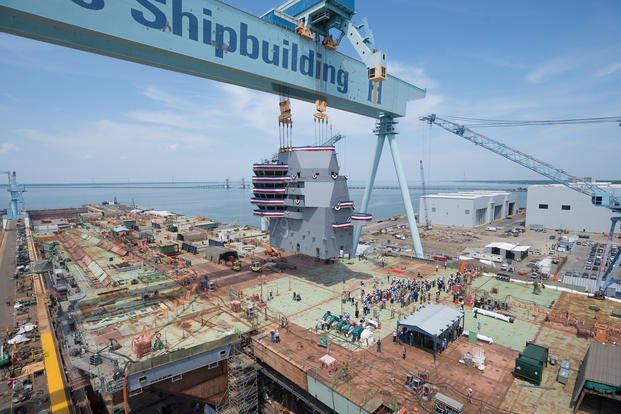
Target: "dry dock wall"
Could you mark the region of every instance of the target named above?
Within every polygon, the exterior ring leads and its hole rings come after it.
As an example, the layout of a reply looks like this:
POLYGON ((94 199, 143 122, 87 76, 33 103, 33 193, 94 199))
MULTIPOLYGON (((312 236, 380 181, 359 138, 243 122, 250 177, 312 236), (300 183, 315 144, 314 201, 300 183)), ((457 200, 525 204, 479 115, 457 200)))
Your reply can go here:
POLYGON ((256 339, 253 339, 253 350, 255 357, 278 372, 292 382, 305 391, 308 391, 307 375, 305 371, 288 358, 273 351, 256 339))
MULTIPOLYGON (((289 358, 276 352, 260 342, 260 338, 253 338, 253 351, 256 358, 273 369, 313 397, 338 413, 352 413, 369 414, 375 410, 368 411, 353 402, 323 382, 321 376, 317 376, 314 369, 305 370, 289 358)), ((367 403, 377 409, 377 401, 371 400, 367 403)))
POLYGON ((331 408, 338 413, 348 413, 371 414, 371 412, 364 409, 351 401, 319 380, 308 374, 307 378, 308 386, 308 393, 331 408))

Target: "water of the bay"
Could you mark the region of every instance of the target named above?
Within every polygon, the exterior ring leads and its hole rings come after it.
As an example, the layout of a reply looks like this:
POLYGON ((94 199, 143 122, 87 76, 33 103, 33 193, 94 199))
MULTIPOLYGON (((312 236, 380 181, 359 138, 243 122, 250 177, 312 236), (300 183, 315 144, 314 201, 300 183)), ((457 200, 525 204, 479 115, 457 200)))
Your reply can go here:
MULTIPOLYGON (((251 197, 251 188, 241 189, 238 183, 231 183, 231 189, 217 188, 205 188, 216 183, 112 183, 108 184, 34 184, 26 185, 27 192, 23 194, 26 209, 40 209, 78 207, 88 203, 98 204, 104 201, 112 201, 115 197, 119 202, 141 206, 147 208, 166 210, 181 214, 207 217, 220 222, 259 226, 259 219, 252 215, 253 206, 249 201, 251 197)), ((427 188, 428 193, 481 190, 513 190, 534 183, 527 181, 504 181, 500 182, 484 181, 447 181, 433 183, 427 188)), ((404 209, 400 191, 396 188, 390 189, 373 189, 369 210, 377 220, 404 214, 404 209)), ((416 187, 409 189, 415 213, 419 208, 419 198, 422 194, 422 189, 416 187)), ((362 199, 363 191, 360 187, 350 189, 350 198, 359 205, 362 199)), ((518 192, 518 207, 526 207, 526 192, 518 192)), ((386 183, 386 185, 396 187, 396 183, 386 183)), ((8 193, 7 198, 4 204, 8 204, 8 193)))

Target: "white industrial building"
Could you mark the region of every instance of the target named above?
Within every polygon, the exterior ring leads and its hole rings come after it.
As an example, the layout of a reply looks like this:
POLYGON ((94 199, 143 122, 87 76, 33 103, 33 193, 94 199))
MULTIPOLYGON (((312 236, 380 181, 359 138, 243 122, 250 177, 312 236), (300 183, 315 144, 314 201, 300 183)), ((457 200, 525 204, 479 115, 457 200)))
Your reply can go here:
POLYGON ((517 212, 517 194, 510 192, 486 191, 474 191, 470 192, 441 193, 420 197, 419 215, 421 224, 425 222, 425 210, 424 203, 427 202, 427 211, 431 224, 447 225, 471 228, 480 225, 490 223, 496 220, 504 218, 517 212))
MULTIPOLYGON (((527 200, 526 225, 551 229, 559 229, 575 231, 600 232, 608 232, 610 229, 612 212, 604 207, 597 207, 592 204, 589 196, 578 192, 560 184, 545 184, 543 185, 532 185, 528 187, 527 200)), ((603 189, 613 191, 616 195, 621 196, 621 184, 614 184, 602 182, 596 184, 603 189)))
POLYGON ((526 258, 531 247, 531 246, 502 242, 494 242, 496 243, 491 243, 485 246, 485 253, 492 255, 499 256, 504 260, 505 259, 520 261, 526 258))

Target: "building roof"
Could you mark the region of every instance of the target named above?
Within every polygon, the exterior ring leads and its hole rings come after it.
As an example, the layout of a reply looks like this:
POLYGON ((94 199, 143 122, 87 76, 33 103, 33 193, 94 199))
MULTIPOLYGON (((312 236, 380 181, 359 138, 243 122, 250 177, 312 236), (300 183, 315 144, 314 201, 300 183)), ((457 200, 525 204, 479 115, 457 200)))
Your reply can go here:
POLYGON ((503 250, 512 251, 528 251, 531 247, 531 246, 512 244, 513 243, 499 242, 494 242, 484 246, 487 248, 498 248, 503 250))
POLYGON ((182 234, 184 236, 199 236, 203 237, 204 235, 206 238, 207 234, 203 231, 199 230, 189 230, 179 233, 182 234))
POLYGON ((520 356, 525 356, 536 360, 541 362, 545 362, 547 360, 549 351, 548 348, 539 345, 528 343, 525 348, 523 352, 520 356))
POLYGON ((162 217, 174 216, 176 214, 174 213, 169 211, 161 210, 149 210, 144 212, 147 214, 162 217))
POLYGON ((130 228, 129 230, 128 228, 123 226, 121 226, 113 228, 113 231, 117 233, 126 232, 130 232, 130 228))
POLYGON ((434 398, 444 404, 457 410, 463 410, 463 404, 439 392, 435 394, 434 398))
POLYGON ((336 359, 333 357, 327 354, 320 358, 320 362, 327 365, 331 365, 335 363, 336 363, 336 359))
POLYGON ((421 197, 422 198, 440 198, 463 199, 474 199, 491 197, 498 196, 506 196, 511 194, 510 192, 502 191, 471 191, 465 192, 453 192, 432 194, 421 197))
POLYGON ((38 260, 34 265, 34 269, 32 270, 36 273, 43 273, 53 269, 50 261, 48 260, 38 260))
POLYGON ((494 242, 484 246, 487 248, 498 248, 504 250, 512 250, 516 245, 510 243, 502 242, 494 242))
POLYGON ((579 371, 572 399, 575 403, 586 381, 592 381, 618 388, 621 387, 621 346, 602 344, 593 342, 589 347, 579 371))
POLYGON ((448 306, 435 304, 431 304, 421 308, 417 311, 398 322, 399 326, 404 325, 421 332, 426 333, 431 336, 439 335, 455 322, 463 317, 463 313, 448 306))
POLYGON ((621 347, 596 343, 591 343, 585 359, 585 380, 594 381, 617 387, 621 387, 621 347))

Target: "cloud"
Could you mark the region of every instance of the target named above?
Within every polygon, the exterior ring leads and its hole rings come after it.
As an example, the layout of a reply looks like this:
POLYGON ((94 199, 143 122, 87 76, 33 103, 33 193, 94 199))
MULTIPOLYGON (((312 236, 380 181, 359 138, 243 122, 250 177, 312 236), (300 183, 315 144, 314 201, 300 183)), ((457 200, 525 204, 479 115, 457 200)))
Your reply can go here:
POLYGON ((184 113, 171 110, 156 110, 154 111, 138 111, 130 112, 127 116, 132 119, 149 124, 155 124, 168 126, 187 129, 191 129, 198 128, 201 122, 201 120, 184 113))
POLYGON ((141 94, 149 99, 157 102, 162 103, 167 106, 177 109, 182 109, 187 108, 188 102, 185 100, 163 90, 162 89, 152 85, 144 87, 141 94))
POLYGON ((554 59, 531 70, 526 76, 526 80, 531 83, 540 83, 560 74, 568 71, 574 68, 576 64, 574 61, 567 59, 562 59, 554 59))
POLYGON ((0 146, 0 155, 2 155, 17 151, 20 149, 14 144, 10 143, 1 143, 0 146))
POLYGON ((390 61, 388 71, 393 75, 415 85, 416 86, 425 89, 436 88, 437 84, 432 78, 428 76, 425 70, 422 66, 409 65, 396 61, 390 61))
POLYGON ((173 143, 175 144, 171 144, 166 147, 168 151, 175 151, 181 146, 177 143, 173 143))
POLYGON ((203 94, 177 89, 174 94, 159 86, 149 85, 142 88, 140 94, 157 104, 163 104, 168 109, 146 110, 134 111, 127 114, 128 118, 148 124, 154 124, 195 131, 204 131, 207 125, 210 131, 217 131, 224 135, 237 127, 246 126, 262 132, 267 135, 275 136, 277 129, 276 124, 278 99, 275 95, 253 91, 237 86, 222 84, 217 84, 214 89, 204 93, 209 95, 211 99, 204 99, 203 94))
POLYGON ((621 70, 621 62, 617 62, 610 65, 606 66, 602 68, 596 72, 596 77, 605 77, 613 74, 621 70))
POLYGON ((170 150, 174 150, 181 146, 202 150, 207 148, 214 143, 214 139, 209 136, 203 131, 184 130, 170 126, 142 124, 138 123, 107 120, 98 120, 73 126, 57 131, 43 131, 35 129, 17 129, 16 134, 23 139, 33 141, 40 145, 48 146, 61 151, 66 155, 79 159, 86 159, 95 158, 94 153, 97 159, 116 159, 129 153, 134 154, 140 154, 152 147, 166 147, 170 150), (175 139, 177 143, 169 144, 171 137, 175 139))
MULTIPOLYGON (((243 126, 247 127, 251 130, 259 131, 268 136, 272 136, 276 138, 278 128, 277 119, 279 113, 278 104, 279 98, 274 95, 255 91, 234 85, 222 84, 216 87, 224 93, 222 107, 226 107, 228 110, 224 118, 228 121, 238 122, 238 126, 243 126)), ((295 123, 300 106, 296 103, 293 108, 294 123, 295 123)))

